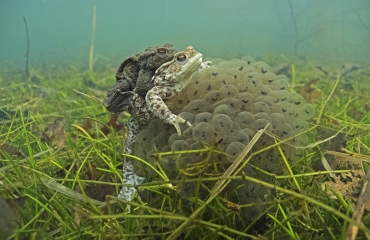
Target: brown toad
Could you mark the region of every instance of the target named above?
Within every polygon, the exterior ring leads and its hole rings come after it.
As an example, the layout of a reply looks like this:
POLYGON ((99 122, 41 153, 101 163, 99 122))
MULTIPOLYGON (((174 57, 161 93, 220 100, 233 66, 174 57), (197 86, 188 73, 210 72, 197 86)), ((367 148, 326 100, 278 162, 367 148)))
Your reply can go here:
POLYGON ((133 95, 133 91, 144 98, 147 92, 147 91, 153 87, 151 80, 155 72, 162 64, 171 60, 177 51, 174 49, 172 44, 164 44, 166 45, 149 47, 142 52, 128 58, 123 61, 117 71, 116 76, 116 83, 108 92, 104 101, 104 105, 108 111, 117 113, 129 110, 130 99, 133 95))
POLYGON ((184 51, 176 53, 172 60, 159 67, 155 73, 151 81, 154 87, 149 90, 144 98, 135 92, 130 100, 130 106, 128 111, 132 114, 128 124, 128 135, 125 140, 124 149, 124 153, 132 154, 133 148, 137 133, 139 132, 142 125, 146 124, 156 116, 165 122, 174 125, 178 133, 181 134, 179 124, 187 122, 180 117, 172 113, 163 101, 170 99, 177 95, 188 83, 193 72, 206 67, 211 63, 207 62, 202 63, 202 54, 194 50, 195 49, 189 45, 184 51))
MULTIPOLYGON (((156 116, 165 122, 174 125, 178 133, 181 134, 181 130, 179 124, 183 123, 190 126, 192 125, 180 117, 172 113, 166 105, 163 100, 167 100, 172 98, 178 94, 189 82, 192 73, 199 69, 208 67, 211 62, 206 62, 202 63, 202 54, 194 50, 194 48, 190 46, 183 51, 175 54, 172 60, 164 64, 158 68, 153 77, 151 83, 155 86, 147 92, 145 99, 135 92, 130 101, 130 106, 129 111, 131 114, 128 125, 128 133, 124 145, 124 152, 127 154, 132 154, 137 134, 145 123, 146 124, 156 116)), ((134 165, 131 159, 127 158, 124 163, 123 170, 123 184, 138 185, 142 183, 144 178, 137 176, 134 171, 134 165)), ((124 186, 121 190, 119 197, 130 201, 133 195, 136 191, 134 187, 130 187, 124 186)))

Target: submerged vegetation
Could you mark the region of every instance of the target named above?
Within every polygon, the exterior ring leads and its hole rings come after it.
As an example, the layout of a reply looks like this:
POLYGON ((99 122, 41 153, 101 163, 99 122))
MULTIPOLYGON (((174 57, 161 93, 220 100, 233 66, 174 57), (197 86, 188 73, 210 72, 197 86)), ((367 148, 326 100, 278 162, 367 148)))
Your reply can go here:
MULTIPOLYGON (((114 238, 155 239, 252 239, 345 239, 348 229, 359 228, 359 239, 370 235, 370 203, 361 201, 361 197, 369 195, 368 188, 361 188, 370 177, 366 175, 370 158, 370 70, 348 66, 341 69, 317 66, 300 60, 299 63, 285 65, 281 70, 290 76, 291 89, 301 94, 316 107, 316 115, 310 122, 309 134, 310 142, 302 158, 292 163, 282 163, 285 169, 282 175, 260 171, 279 180, 279 186, 246 176, 235 174, 253 153, 245 151, 245 155, 240 157, 240 163, 220 177, 200 177, 196 179, 198 185, 208 182, 216 184, 207 195, 199 194, 187 200, 180 198, 173 189, 176 181, 169 181, 164 171, 157 165, 153 166, 163 181, 145 183, 138 189, 149 191, 149 199, 137 199, 127 207, 127 202, 116 197, 120 189, 123 157, 122 147, 125 131, 122 124, 128 119, 125 113, 118 117, 107 112, 102 104, 106 92, 114 81, 115 64, 97 61, 93 72, 81 65, 46 65, 30 69, 30 76, 26 78, 19 70, 8 69, 0 74, 0 195, 7 203, 0 202, 0 212, 14 212, 8 215, 13 221, 0 219, 0 234, 16 239, 110 239, 114 238), (232 202, 220 192, 228 183, 239 179, 255 182, 271 189, 273 200, 242 205, 232 202), (240 221, 240 213, 243 208, 252 208, 263 204, 267 208, 251 222, 240 221), (364 204, 365 213, 359 215, 355 205, 364 204)), ((204 158, 211 157, 214 149, 210 147, 197 150, 205 152, 204 158)), ((265 148, 276 148, 285 143, 276 138, 276 144, 265 148)))

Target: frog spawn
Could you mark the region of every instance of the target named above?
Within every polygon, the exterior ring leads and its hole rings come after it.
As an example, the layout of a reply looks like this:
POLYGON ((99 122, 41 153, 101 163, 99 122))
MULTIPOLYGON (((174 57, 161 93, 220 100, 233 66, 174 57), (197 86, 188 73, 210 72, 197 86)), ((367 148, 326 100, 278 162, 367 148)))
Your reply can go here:
MULTIPOLYGON (((286 139, 308 129, 307 121, 315 115, 314 107, 297 94, 290 93, 288 79, 283 75, 276 76, 267 64, 262 62, 255 62, 252 57, 248 56, 238 60, 224 61, 220 59, 213 61, 213 66, 194 73, 188 86, 180 92, 178 96, 166 102, 171 110, 192 124, 192 128, 185 125, 181 126, 182 135, 178 135, 171 125, 153 120, 146 129, 139 133, 135 154, 142 157, 151 163, 155 160, 148 155, 157 152, 174 151, 174 154, 159 158, 159 162, 168 176, 177 179, 180 171, 188 171, 189 168, 193 168, 205 161, 207 154, 191 153, 186 153, 187 150, 192 150, 218 143, 217 149, 225 154, 216 154, 212 159, 217 165, 218 173, 211 167, 205 171, 210 174, 220 174, 220 169, 226 169, 239 155, 245 148, 258 130, 265 128, 269 132, 281 139, 286 139)), ((262 201, 271 197, 271 191, 257 184, 243 181, 234 188, 232 183, 224 190, 230 195, 230 200, 243 204, 262 201), (236 193, 234 198, 232 192, 236 193)), ((281 173, 280 163, 282 155, 274 148, 263 152, 251 159, 250 163, 260 168, 275 174, 281 173)), ((281 147, 286 158, 292 162, 302 157, 303 152, 283 143, 281 147)), ((183 184, 177 185, 177 192, 181 197, 186 198, 194 196, 194 184, 183 184)), ((274 144, 274 140, 269 136, 264 134, 253 147, 254 152, 274 144)), ((272 183, 274 180, 246 165, 244 169, 245 174, 272 183)), ((242 214, 247 221, 264 209, 244 208, 242 214)), ((291 140, 290 144, 301 146, 306 143, 306 136, 302 135, 291 140)), ((146 172, 146 180, 151 180, 153 175, 146 172)))

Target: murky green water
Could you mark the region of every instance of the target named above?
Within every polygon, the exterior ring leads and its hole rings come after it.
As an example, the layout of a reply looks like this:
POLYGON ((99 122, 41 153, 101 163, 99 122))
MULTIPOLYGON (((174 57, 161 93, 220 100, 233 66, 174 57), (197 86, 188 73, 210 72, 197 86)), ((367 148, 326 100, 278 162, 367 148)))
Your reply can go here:
POLYGON ((92 29, 93 7, 97 6, 95 52, 99 58, 110 58, 118 61, 147 47, 168 42, 172 43, 180 50, 191 44, 207 57, 233 58, 248 55, 263 57, 280 54, 305 56, 317 60, 348 62, 369 60, 370 52, 370 2, 366 0, 349 1, 343 0, 334 1, 322 0, 305 1, 285 0, 277 1, 273 0, 251 1, 242 0, 236 1, 198 1, 194 0, 180 1, 77 1, 22 0, 16 1, 0 0, 0 61, 23 65, 26 48, 26 35, 23 17, 27 20, 30 39, 30 65, 54 61, 88 60, 92 29))
MULTIPOLYGON (((108 239, 114 234, 119 237, 166 237, 176 232, 191 239, 211 238, 217 234, 244 240, 250 234, 281 239, 288 237, 287 230, 303 239, 333 239, 343 237, 350 219, 352 202, 346 199, 360 194, 350 191, 342 193, 342 182, 335 182, 343 198, 333 199, 322 183, 330 178, 323 175, 323 152, 331 164, 330 154, 348 159, 348 166, 333 164, 335 170, 352 169, 354 157, 368 160, 370 141, 369 133, 370 19, 370 0, 142 0, 0 0, 0 198, 16 201, 15 224, 11 224, 12 213, 6 221, 0 222, 0 236, 9 236, 15 226, 15 239, 43 238, 93 238, 108 239), (204 59, 221 58, 229 61, 213 60, 213 66, 197 74, 203 83, 198 85, 197 77, 173 102, 188 122, 194 117, 194 134, 191 128, 184 130, 182 139, 163 122, 155 120, 138 134, 134 154, 144 160, 135 162, 136 174, 145 178, 145 185, 139 192, 142 202, 137 201, 132 215, 115 215, 109 220, 103 215, 121 213, 126 205, 109 202, 108 211, 82 203, 80 189, 96 202, 110 199, 107 195, 117 196, 121 190, 123 157, 122 144, 125 134, 122 122, 127 121, 128 115, 110 115, 102 103, 108 90, 115 82, 115 74, 121 61, 148 47, 171 42, 178 51, 190 45, 203 54, 204 59), (249 159, 232 171, 227 170, 259 130, 271 123, 268 135, 259 134, 249 159), (287 139, 312 127, 311 131, 280 147, 268 148, 278 141, 287 139), (92 38, 94 43, 94 69, 89 71, 89 60, 92 38), (194 220, 187 229, 179 227, 186 215, 194 220), (217 199, 222 182, 214 183, 234 177, 217 199), (40 177, 51 177, 56 184, 41 184, 40 177), (303 144, 322 143, 325 139, 329 141, 314 148, 308 147, 303 151, 303 144), (253 56, 256 61, 234 61, 247 55, 253 56), (93 30, 94 8, 97 26, 93 30), (199 104, 191 109, 191 101, 199 104), (26 55, 30 59, 26 68, 26 55), (188 149, 201 151, 188 153, 188 149), (294 172, 298 180, 291 178, 294 172), (25 24, 28 29, 28 43, 25 24), (243 177, 235 172, 243 172, 243 177)), ((351 177, 351 188, 361 189, 358 176, 351 177)), ((0 201, 0 215, 11 210, 0 201)), ((362 228, 369 225, 370 214, 366 213, 362 228)))

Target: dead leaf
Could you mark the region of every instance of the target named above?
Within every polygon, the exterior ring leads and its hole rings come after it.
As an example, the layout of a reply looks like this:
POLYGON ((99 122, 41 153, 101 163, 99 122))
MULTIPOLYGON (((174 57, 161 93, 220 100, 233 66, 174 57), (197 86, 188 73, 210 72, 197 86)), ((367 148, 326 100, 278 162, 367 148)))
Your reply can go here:
MULTIPOLYGON (((111 114, 111 118, 110 119, 107 123, 107 125, 112 127, 116 132, 119 131, 124 128, 124 126, 123 124, 119 124, 117 120, 119 115, 120 114, 111 114)), ((103 126, 101 129, 101 131, 104 133, 102 134, 108 135, 110 132, 110 128, 103 126)))
POLYGON ((51 143, 54 140, 58 141, 57 142, 57 147, 60 148, 64 147, 64 144, 66 136, 65 132, 64 132, 66 124, 66 119, 64 118, 56 118, 53 123, 50 124, 46 126, 44 131, 42 133, 41 140, 51 143))
MULTIPOLYGON (((19 157, 23 156, 22 152, 21 152, 15 148, 9 145, 4 143, 5 144, 0 144, 0 154, 1 154, 3 153, 1 152, 5 152, 11 156, 15 156, 19 157)), ((0 155, 2 156, 4 155, 2 155, 0 155)))
POLYGON ((316 68, 326 75, 329 75, 329 73, 320 66, 316 65, 318 66, 315 66, 316 68))
MULTIPOLYGON (((85 190, 86 194, 90 197, 97 200, 101 201, 105 201, 106 195, 114 195, 115 193, 115 187, 111 185, 103 184, 95 184, 91 183, 87 185, 86 184, 85 190)), ((90 180, 106 182, 112 182, 110 178, 109 179, 109 175, 96 169, 96 167, 91 167, 86 173, 88 176, 90 180)))
MULTIPOLYGON (((365 178, 365 174, 360 170, 351 170, 351 172, 347 173, 342 173, 338 176, 334 177, 334 181, 327 181, 323 183, 323 188, 325 187, 330 188, 338 192, 345 198, 351 198, 355 195, 359 195, 360 192, 362 187, 364 178, 365 178)), ((336 199, 336 197, 332 192, 328 191, 328 194, 331 198, 336 199)))
POLYGON ((314 87, 313 85, 321 79, 317 78, 316 79, 312 79, 303 86, 301 90, 303 97, 308 101, 312 102, 317 101, 320 99, 321 99, 321 92, 314 87))

